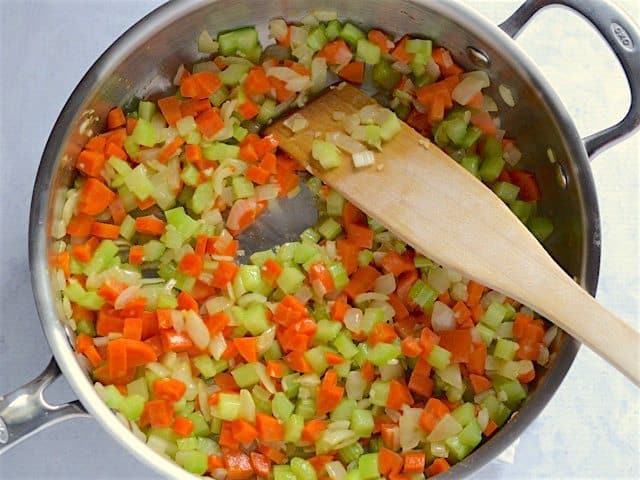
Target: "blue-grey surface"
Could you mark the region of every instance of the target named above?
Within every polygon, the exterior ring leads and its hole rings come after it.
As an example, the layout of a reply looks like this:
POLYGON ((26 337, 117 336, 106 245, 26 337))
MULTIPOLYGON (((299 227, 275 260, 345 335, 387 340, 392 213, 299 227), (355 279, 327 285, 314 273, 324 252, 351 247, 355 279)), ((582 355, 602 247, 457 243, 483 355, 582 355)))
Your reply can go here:
MULTIPOLYGON (((48 363, 49 351, 37 319, 30 288, 27 255, 27 220, 32 183, 46 138, 65 100, 88 67, 113 40, 139 18, 161 3, 157 0, 83 0, 36 1, 0 0, 0 173, 0 393, 8 392, 34 377, 48 363)), ((481 471, 478 478, 640 478, 640 391, 584 347, 559 391, 539 418, 530 426, 517 445, 481 471)), ((583 136, 614 123, 621 118, 629 102, 620 67, 594 31, 582 20, 563 10, 543 12, 519 39, 562 98, 583 136)), ((640 134, 600 155, 592 164, 601 208, 603 232, 603 254, 598 300, 639 328, 640 283, 638 194, 640 179, 640 134)), ((51 427, 0 457, 0 479, 110 478, 135 479, 158 478, 155 473, 128 454, 91 419, 77 419, 51 427)), ((518 5, 518 1, 474 1, 467 2, 495 21, 501 21, 518 5)), ((55 401, 72 399, 73 394, 63 380, 51 388, 47 396, 55 401)), ((617 0, 638 22, 640 18, 640 3, 632 0, 617 0)))

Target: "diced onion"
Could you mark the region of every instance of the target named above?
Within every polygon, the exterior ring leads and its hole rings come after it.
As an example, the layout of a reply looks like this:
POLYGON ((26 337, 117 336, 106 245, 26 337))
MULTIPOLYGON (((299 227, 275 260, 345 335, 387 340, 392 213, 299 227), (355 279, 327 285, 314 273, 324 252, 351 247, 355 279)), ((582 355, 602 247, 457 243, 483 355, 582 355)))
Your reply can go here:
POLYGON ((384 294, 373 292, 363 293, 358 295, 354 298, 354 302, 358 305, 361 305, 371 301, 384 301, 388 300, 388 296, 384 294))
POLYGON ((316 17, 318 21, 325 22, 329 22, 329 21, 337 19, 337 11, 335 10, 326 10, 321 9, 317 10, 313 10, 311 13, 316 17))
POLYGON ((128 287, 123 291, 119 294, 114 303, 114 309, 119 310, 124 308, 134 300, 140 297, 140 287, 136 285, 133 285, 128 287))
POLYGON ((441 73, 438 64, 430 57, 427 63, 426 68, 426 72, 425 72, 428 77, 435 80, 439 78, 441 73))
POLYGON ((423 412, 423 409, 417 408, 411 408, 404 404, 402 415, 399 420, 399 435, 400 445, 403 452, 411 450, 418 446, 419 443, 424 440, 425 432, 420 427, 420 418, 423 412))
POLYGON ((273 381, 266 371, 266 367, 261 363, 255 363, 255 370, 262 384, 267 391, 272 394, 276 394, 276 387, 273 381))
POLYGON ((559 330, 557 326, 553 325, 547 330, 543 338, 543 342, 547 347, 550 346, 553 341, 557 335, 557 334, 559 330))
POLYGON ((536 360, 538 364, 544 366, 548 363, 550 355, 549 348, 545 345, 541 345, 539 351, 538 356, 536 360))
POLYGON ((275 335, 276 331, 274 326, 265 331, 257 337, 257 351, 260 356, 265 353, 272 345, 275 339, 275 335))
POLYGON ((184 330, 185 326, 185 322, 183 312, 177 310, 173 310, 172 312, 171 310, 171 318, 172 326, 176 331, 176 332, 180 333, 184 330))
POLYGON ((404 376, 404 369, 400 361, 395 363, 391 363, 380 366, 379 368, 381 380, 386 381, 396 378, 400 378, 404 376))
POLYGON ((510 88, 503 84, 498 85, 498 90, 501 97, 505 103, 507 105, 510 107, 514 107, 516 103, 513 96, 512 92, 510 88))
POLYGON ((205 305, 207 312, 211 315, 218 313, 231 307, 232 303, 229 298, 221 296, 217 297, 214 297, 206 301, 205 305))
POLYGON ((360 118, 357 113, 345 116, 341 124, 347 133, 352 134, 356 127, 360 126, 360 118))
POLYGON ((325 467, 328 476, 333 480, 344 480, 347 475, 345 468, 341 462, 337 461, 333 461, 326 464, 325 467))
POLYGON ((209 330, 200 316, 191 310, 187 310, 184 314, 185 318, 185 330, 195 345, 200 349, 204 349, 209 345, 210 339, 209 330))
POLYGON ((506 300, 506 296, 497 291, 491 290, 482 296, 480 303, 481 303, 482 307, 486 309, 491 303, 496 303, 501 304, 506 300))
POLYGON ((494 99, 490 96, 485 94, 484 96, 483 94, 483 103, 479 109, 488 112, 494 112, 498 111, 498 108, 496 103, 494 99))
POLYGON ((326 86, 327 82, 327 75, 328 71, 326 59, 323 57, 314 57, 311 63, 311 87, 313 91, 317 92, 321 90, 326 86))
POLYGON ((441 267, 431 267, 428 272, 427 281, 428 284, 439 293, 443 293, 448 290, 450 286, 450 282, 448 273, 441 267))
POLYGON ((325 136, 327 141, 334 144, 339 148, 344 151, 348 153, 353 154, 360 152, 366 151, 366 147, 361 143, 349 136, 342 132, 327 132, 325 136))
POLYGON ((456 321, 454 317, 454 311, 442 302, 436 301, 434 304, 431 319, 432 328, 436 332, 456 329, 456 321))
POLYGON ((262 201, 271 200, 277 198, 279 194, 280 188, 279 184, 275 184, 270 184, 260 185, 255 188, 255 195, 257 201, 262 201))
POLYGON ((520 161, 522 154, 515 144, 512 142, 507 142, 503 153, 503 157, 506 163, 512 166, 516 165, 520 161))
POLYGON ((427 440, 430 442, 438 441, 442 441, 459 433, 462 429, 462 425, 450 414, 446 414, 436 425, 430 434, 428 435, 427 440))
POLYGON ((461 374, 459 364, 453 363, 442 369, 436 370, 437 373, 441 380, 457 389, 462 390, 463 386, 461 374))
POLYGON ((254 400, 250 392, 245 389, 240 389, 240 398, 239 417, 251 422, 254 422, 256 417, 256 408, 254 400))
POLYGON ((374 284, 374 292, 386 295, 390 294, 394 292, 396 288, 396 283, 394 275, 390 273, 388 273, 377 278, 374 284))
POLYGON ((285 20, 281 18, 270 20, 269 25, 269 35, 277 40, 282 40, 287 36, 289 28, 285 20))
POLYGON ((361 168, 373 165, 375 162, 374 152, 367 150, 362 151, 358 152, 352 154, 352 158, 353 164, 355 168, 361 168))
POLYGON ((359 370, 353 370, 348 373, 345 384, 345 388, 347 396, 347 398, 354 400, 361 400, 363 397, 367 387, 367 383, 362 374, 359 370))
POLYGON ((470 100, 483 88, 489 87, 490 83, 489 78, 485 71, 475 71, 464 75, 462 80, 454 89, 451 95, 453 100, 462 105, 467 105, 470 100))
POLYGON ((308 125, 308 121, 304 116, 299 113, 295 113, 287 118, 283 123, 286 127, 290 129, 294 134, 300 131, 305 129, 308 125))
POLYGON ((487 409, 486 408, 482 408, 478 413, 477 418, 477 420, 481 430, 484 430, 488 424, 489 418, 489 413, 487 409))
POLYGON ((451 287, 450 291, 450 295, 453 300, 466 302, 468 298, 467 286, 461 282, 460 283, 456 283, 451 287))
POLYGON ((443 442, 431 442, 430 444, 430 448, 431 452, 434 457, 442 458, 446 458, 448 455, 448 450, 446 446, 443 442))
POLYGON ((395 61, 391 66, 392 69, 404 75, 409 75, 411 72, 411 68, 407 63, 400 61, 395 61))
POLYGON ((344 323, 347 329, 355 333, 359 333, 361 330, 361 325, 363 314, 361 310, 357 308, 350 308, 346 310, 344 317, 344 323))
POLYGON ((221 332, 219 332, 212 338, 208 346, 208 351, 216 360, 220 360, 223 354, 227 348, 227 344, 225 339, 221 332))

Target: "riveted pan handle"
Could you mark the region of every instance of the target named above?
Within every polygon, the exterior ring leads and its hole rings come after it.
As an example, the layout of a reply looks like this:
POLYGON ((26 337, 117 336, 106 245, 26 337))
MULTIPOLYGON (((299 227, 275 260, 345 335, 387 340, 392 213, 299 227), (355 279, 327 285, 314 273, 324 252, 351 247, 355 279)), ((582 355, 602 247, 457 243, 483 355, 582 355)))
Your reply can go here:
POLYGON ((27 384, 8 394, 0 397, 0 455, 15 445, 42 429, 64 420, 75 417, 89 415, 78 400, 60 405, 51 405, 46 402, 43 395, 45 389, 61 375, 60 369, 53 358, 44 371, 36 378, 27 384))
POLYGON ((501 29, 510 36, 515 38, 533 16, 546 7, 552 5, 559 5, 567 7, 579 13, 597 29, 611 48, 622 66, 628 82, 631 95, 631 103, 628 111, 621 121, 610 127, 584 138, 585 148, 590 158, 603 150, 627 137, 640 126, 640 31, 624 12, 607 1, 603 0, 528 0, 500 25, 501 29))

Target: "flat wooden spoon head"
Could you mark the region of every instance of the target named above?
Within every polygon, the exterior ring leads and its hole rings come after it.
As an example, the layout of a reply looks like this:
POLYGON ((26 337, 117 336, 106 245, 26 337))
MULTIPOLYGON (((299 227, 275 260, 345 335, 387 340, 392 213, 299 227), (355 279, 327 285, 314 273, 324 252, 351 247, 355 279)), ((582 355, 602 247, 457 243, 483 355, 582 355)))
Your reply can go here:
POLYGON ((376 165, 360 169, 354 169, 350 156, 343 154, 344 158, 339 168, 323 171, 311 156, 312 142, 330 132, 343 131, 342 122, 334 119, 334 112, 357 113, 362 107, 376 102, 362 91, 347 84, 340 84, 297 112, 307 120, 308 126, 295 134, 280 120, 266 129, 277 138, 282 149, 356 206, 385 226, 399 238, 433 260, 511 297, 535 310, 590 347, 640 386, 640 334, 600 305, 559 267, 520 221, 494 193, 435 145, 404 123, 400 132, 382 147, 382 152, 376 154, 376 165))

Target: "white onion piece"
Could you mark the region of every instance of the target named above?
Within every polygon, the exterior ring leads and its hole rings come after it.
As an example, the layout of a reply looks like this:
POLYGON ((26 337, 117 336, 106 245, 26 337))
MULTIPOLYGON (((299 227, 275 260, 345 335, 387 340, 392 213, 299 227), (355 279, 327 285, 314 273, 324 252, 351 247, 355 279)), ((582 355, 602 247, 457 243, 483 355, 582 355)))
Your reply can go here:
POLYGON ((503 157, 508 164, 512 166, 516 165, 520 160, 522 156, 521 152, 513 142, 508 142, 504 148, 503 157))
POLYGON ((214 297, 206 301, 205 305, 207 312, 211 315, 218 313, 231 307, 233 303, 226 297, 221 296, 217 297, 214 297))
POLYGON ((497 291, 491 290, 483 295, 480 302, 484 309, 488 308, 491 303, 495 302, 501 304, 506 300, 506 296, 497 291))
POLYGON ((312 298, 313 298, 313 293, 309 287, 305 285, 302 285, 297 291, 294 295, 294 297, 302 303, 305 304, 312 298))
POLYGON ((197 388, 198 392, 197 397, 198 406, 206 421, 210 421, 210 406, 208 402, 208 398, 210 395, 206 383, 202 380, 198 378, 197 384, 197 388))
POLYGON ((272 345, 275 339, 275 335, 276 331, 275 327, 271 327, 265 331, 257 337, 257 351, 260 356, 269 349, 272 345))
POLYGON ((388 273, 377 278, 374 284, 374 292, 382 294, 387 295, 394 292, 396 288, 396 283, 394 275, 390 273, 388 273))
POLYGON ((397 410, 389 408, 385 408, 385 412, 390 418, 393 423, 397 423, 399 420, 401 416, 401 412, 397 410))
POLYGON ((400 378, 404 376, 404 369, 400 361, 395 363, 390 363, 379 367, 380 374, 381 380, 386 381, 396 378, 400 378))
POLYGON ((164 455, 167 449, 170 445, 168 441, 155 434, 150 434, 146 441, 147 446, 152 450, 159 454, 164 455))
POLYGON ((241 199, 236 201, 230 209, 226 224, 229 229, 234 230, 240 230, 240 221, 246 213, 255 212, 256 208, 256 203, 254 199, 247 198, 249 199, 241 199))
POLYGON ((435 370, 437 373, 441 380, 457 389, 462 390, 463 386, 461 374, 459 364, 453 363, 442 369, 435 370))
POLYGON ((428 435, 427 440, 430 442, 438 441, 442 441, 452 436, 457 434, 462 431, 462 427, 458 421, 450 414, 446 414, 436 425, 431 433, 428 435))
POLYGON ((271 200, 277 198, 280 190, 280 188, 278 184, 269 183, 271 184, 260 185, 255 188, 255 195, 257 201, 266 201, 271 200))
POLYGON ((275 394, 277 390, 273 381, 266 371, 266 367, 261 363, 255 363, 255 369, 258 376, 262 384, 267 391, 272 394, 275 394))
POLYGON ((388 253, 389 252, 385 252, 377 251, 373 253, 373 260, 376 266, 381 266, 384 258, 388 253))
POLYGON ((326 464, 325 469, 329 477, 333 480, 344 480, 347 474, 345 468, 341 462, 337 461, 333 461, 326 464))
POLYGON ((277 40, 283 40, 287 36, 288 32, 288 26, 285 20, 281 18, 277 18, 269 21, 269 36, 277 40))
POLYGON ((240 399, 239 416, 247 421, 254 422, 256 417, 256 408, 254 400, 252 396, 249 391, 245 389, 240 389, 240 399))
POLYGON ((347 398, 355 400, 360 400, 362 399, 367 388, 367 383, 359 370, 355 370, 349 372, 346 379, 345 387, 347 398))
POLYGON ((374 153, 368 150, 357 152, 352 154, 352 161, 355 168, 361 168, 370 166, 375 164, 375 160, 374 153))
POLYGON ((372 104, 362 107, 358 112, 358 114, 361 124, 369 124, 374 123, 375 118, 377 113, 380 108, 377 104, 372 104))
POLYGON ((427 279, 427 283, 440 294, 443 293, 449 289, 450 283, 449 277, 446 271, 441 267, 431 267, 428 272, 427 279))
POLYGON ((501 83, 498 87, 498 89, 499 93, 505 104, 509 106, 510 107, 514 107, 516 103, 513 96, 511 89, 505 85, 501 83))
POLYGON ((485 370, 491 371, 495 371, 498 369, 499 365, 499 360, 495 357, 489 354, 485 360, 485 370))
POLYGON ((541 345, 540 348, 538 356, 536 362, 540 365, 545 366, 548 362, 550 357, 550 353, 548 347, 545 345, 541 345))
POLYGON ((399 61, 395 61, 391 66, 392 69, 404 75, 407 75, 411 73, 411 68, 407 63, 399 61))
POLYGON ((489 79, 486 73, 481 71, 475 71, 464 75, 462 80, 454 89, 451 95, 453 100, 462 105, 467 105, 472 98, 483 88, 487 88, 490 84, 489 79))
POLYGON ((514 322, 504 322, 500 324, 496 330, 496 337, 499 338, 513 338, 513 328, 514 322))
POLYGON ((311 63, 311 89, 316 92, 321 90, 325 87, 327 83, 327 79, 328 69, 326 59, 323 57, 314 57, 311 63))
POLYGON ((426 74, 430 78, 434 79, 435 80, 439 78, 441 73, 438 64, 430 57, 427 63, 426 68, 426 74))
POLYGON ((559 330, 557 326, 553 325, 548 329, 543 338, 543 342, 547 347, 550 346, 553 341, 557 335, 559 330))
POLYGON ((200 349, 204 349, 209 345, 210 339, 210 334, 208 329, 201 317, 191 310, 187 310, 184 314, 185 318, 185 330, 195 345, 200 349))
POLYGON ((221 332, 219 332, 212 338, 208 346, 208 351, 216 360, 220 360, 227 347, 227 344, 221 332))
POLYGON ((448 450, 444 442, 431 442, 430 445, 430 450, 433 456, 435 457, 442 458, 446 458, 448 455, 448 450))
POLYGON ((158 362, 152 362, 147 364, 146 363, 145 369, 146 368, 158 376, 162 378, 168 378, 171 373, 169 369, 160 363, 158 362))
POLYGON ((456 321, 454 317, 454 311, 442 302, 436 301, 434 304, 431 319, 432 328, 436 332, 456 329, 456 321))
POLYGON ((326 132, 325 138, 328 142, 333 143, 339 148, 344 151, 350 154, 353 154, 366 151, 367 149, 364 145, 343 132, 335 132, 326 132))
POLYGON ((466 302, 468 298, 468 293, 466 284, 459 282, 461 283, 456 283, 451 287, 450 291, 450 295, 453 300, 466 302))
MULTIPOLYGON (((238 306, 243 307, 243 308, 253 303, 263 304, 267 299, 265 296, 254 292, 244 294, 237 300, 238 306)), ((226 261, 233 261, 233 257, 228 257, 231 259, 226 261)))
POLYGON ((483 94, 483 103, 479 109, 488 112, 496 112, 498 111, 498 107, 494 99, 490 96, 485 94, 484 96, 483 94))
POLYGON ((355 297, 354 302, 359 305, 372 301, 384 301, 388 300, 388 295, 383 294, 374 292, 369 292, 360 294, 355 297))
POLYGON ((140 289, 137 285, 133 285, 128 287, 119 294, 114 303, 114 307, 117 311, 124 308, 135 299, 139 298, 141 294, 140 289))
POLYGON ((352 134, 356 127, 360 126, 360 117, 356 114, 352 114, 345 117, 342 122, 343 127, 347 133, 352 134))
POLYGON ((294 133, 298 132, 305 129, 308 125, 307 119, 301 114, 296 112, 285 120, 285 121, 282 123, 294 133))
POLYGON ((177 70, 173 80, 173 85, 178 86, 180 85, 183 74, 184 76, 185 69, 184 65, 182 64, 181 63, 177 70))
POLYGON ((481 430, 485 431, 484 430, 488 424, 489 418, 489 413, 487 409, 486 408, 482 408, 478 413, 477 418, 477 420, 481 430))
POLYGON ((423 409, 417 408, 411 408, 404 404, 402 415, 399 420, 399 435, 400 445, 403 452, 411 450, 417 446, 420 442, 424 440, 425 433, 419 426, 420 417, 423 413, 423 409))
POLYGON ((325 22, 329 22, 329 21, 337 19, 337 11, 335 10, 331 10, 317 9, 319 10, 314 10, 310 13, 312 14, 316 17, 318 21, 325 22))
POLYGON ((183 312, 174 309, 171 313, 171 320, 173 328, 175 329, 178 334, 184 331, 185 325, 185 321, 184 317, 183 312))
POLYGON ((343 321, 347 329, 355 333, 359 333, 361 330, 361 325, 363 313, 360 309, 356 308, 350 308, 346 310, 343 321))

